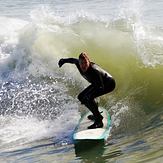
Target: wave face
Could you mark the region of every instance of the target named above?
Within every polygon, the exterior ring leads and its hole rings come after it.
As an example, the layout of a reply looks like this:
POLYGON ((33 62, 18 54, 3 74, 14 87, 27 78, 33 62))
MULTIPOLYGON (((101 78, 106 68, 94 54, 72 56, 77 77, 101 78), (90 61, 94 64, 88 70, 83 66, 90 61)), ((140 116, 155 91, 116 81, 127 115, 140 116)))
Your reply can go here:
POLYGON ((123 11, 126 1, 120 6, 123 6, 117 17, 109 15, 109 18, 104 16, 99 16, 83 11, 74 12, 66 16, 52 12, 49 8, 43 7, 31 11, 29 20, 23 20, 19 18, 0 17, 0 104, 0 123, 1 121, 0 133, 2 140, 1 149, 6 149, 9 147, 13 147, 17 144, 22 144, 41 139, 55 137, 55 140, 59 140, 61 135, 66 137, 72 134, 73 130, 80 115, 78 111, 84 112, 84 106, 81 106, 76 97, 78 93, 86 87, 88 83, 82 79, 76 68, 72 65, 64 65, 62 69, 59 69, 57 64, 59 59, 65 57, 77 57, 83 51, 88 52, 90 59, 112 74, 116 81, 117 86, 114 92, 100 98, 100 105, 109 110, 112 116, 114 130, 117 135, 124 134, 130 134, 134 132, 139 131, 150 126, 156 127, 162 124, 161 118, 163 106, 163 52, 163 31, 160 26, 151 24, 141 20, 140 9, 140 2, 134 10, 123 11), (31 125, 37 132, 35 135, 31 130, 31 125))

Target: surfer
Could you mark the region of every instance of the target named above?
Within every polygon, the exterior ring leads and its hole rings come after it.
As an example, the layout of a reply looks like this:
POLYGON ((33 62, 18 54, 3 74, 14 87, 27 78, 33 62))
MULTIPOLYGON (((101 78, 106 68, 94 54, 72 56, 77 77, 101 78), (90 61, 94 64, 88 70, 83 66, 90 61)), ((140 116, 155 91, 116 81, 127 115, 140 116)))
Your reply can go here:
POLYGON ((79 101, 87 107, 93 114, 88 116, 88 119, 93 120, 94 120, 94 124, 88 127, 88 129, 101 128, 103 127, 103 123, 102 121, 103 117, 99 111, 98 109, 98 105, 95 101, 95 98, 110 92, 114 90, 115 86, 115 81, 111 75, 107 72, 101 68, 96 64, 90 61, 89 57, 88 57, 87 53, 83 52, 79 55, 79 59, 73 58, 64 58, 60 59, 58 63, 59 67, 62 67, 63 64, 68 63, 75 64, 77 67, 81 75, 90 83, 91 83, 86 89, 81 92, 78 96, 79 101))

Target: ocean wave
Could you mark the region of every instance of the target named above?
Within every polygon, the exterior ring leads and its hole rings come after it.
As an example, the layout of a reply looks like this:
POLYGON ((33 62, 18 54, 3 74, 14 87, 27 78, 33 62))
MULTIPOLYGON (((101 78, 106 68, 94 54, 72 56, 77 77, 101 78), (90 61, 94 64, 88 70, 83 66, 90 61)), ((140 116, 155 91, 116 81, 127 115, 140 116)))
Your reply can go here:
MULTIPOLYGON (((163 106, 162 98, 163 86, 162 88, 163 79, 161 78, 163 70, 163 34, 161 29, 157 27, 146 27, 139 19, 124 17, 119 17, 113 20, 109 20, 106 18, 97 17, 84 12, 66 16, 66 17, 59 16, 52 12, 44 10, 35 10, 31 12, 31 20, 25 21, 6 17, 3 23, 3 31, 0 27, 1 42, 0 43, 0 57, 1 67, 0 71, 1 91, 0 98, 1 104, 6 104, 1 110, 2 115, 15 114, 20 116, 28 114, 38 117, 50 119, 53 114, 47 110, 54 112, 51 104, 55 107, 62 107, 64 99, 68 104, 71 100, 75 103, 76 92, 82 89, 87 85, 73 66, 68 65, 64 65, 62 70, 57 67, 58 60, 63 57, 77 57, 83 51, 87 51, 92 61, 95 62, 111 73, 116 80, 117 86, 114 93, 102 98, 101 105, 106 105, 106 108, 112 112, 115 118, 114 125, 118 126, 121 124, 119 120, 129 119, 126 124, 130 124, 133 118, 136 114, 137 120, 135 124, 142 123, 139 121, 145 114, 159 113, 163 106), (43 95, 50 101, 53 98, 48 91, 53 84, 48 84, 52 79, 62 84, 53 89, 57 90, 64 85, 69 91, 65 92, 61 89, 62 95, 57 97, 61 99, 59 103, 54 100, 53 103, 49 103, 46 99, 39 102, 43 95), (141 110, 141 117, 135 110, 141 110), (47 109, 44 110, 43 104, 46 104, 47 109), (13 29, 9 27, 16 23, 13 29), (29 106, 34 108, 29 112, 29 106), (65 93, 68 99, 63 98, 65 93), (42 87, 48 88, 42 91, 42 87), (37 88, 39 82, 41 87, 37 88), (70 97, 74 97, 74 99, 69 99, 70 97), (5 85, 6 82, 10 84, 5 85), (32 80, 33 84, 30 84, 32 80), (40 102, 40 105, 36 104, 40 102)), ((1 24, 4 19, 1 17, 1 24)), ((128 125, 130 129, 132 126, 128 125)))

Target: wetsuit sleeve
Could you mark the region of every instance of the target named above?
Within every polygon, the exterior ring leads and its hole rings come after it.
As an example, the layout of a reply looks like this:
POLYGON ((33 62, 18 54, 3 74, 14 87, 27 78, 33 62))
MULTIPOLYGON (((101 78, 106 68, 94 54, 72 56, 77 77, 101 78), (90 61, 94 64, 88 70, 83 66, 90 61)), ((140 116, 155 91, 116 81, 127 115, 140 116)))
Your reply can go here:
POLYGON ((74 58, 65 58, 64 61, 66 63, 74 64, 78 64, 79 63, 78 59, 74 58))
POLYGON ((103 90, 104 88, 104 83, 102 75, 97 69, 94 69, 94 71, 96 75, 96 79, 94 83, 95 86, 98 87, 98 88, 103 90))
POLYGON ((74 58, 64 58, 60 59, 58 63, 58 64, 60 68, 63 64, 67 63, 74 64, 78 67, 79 63, 78 59, 74 58))

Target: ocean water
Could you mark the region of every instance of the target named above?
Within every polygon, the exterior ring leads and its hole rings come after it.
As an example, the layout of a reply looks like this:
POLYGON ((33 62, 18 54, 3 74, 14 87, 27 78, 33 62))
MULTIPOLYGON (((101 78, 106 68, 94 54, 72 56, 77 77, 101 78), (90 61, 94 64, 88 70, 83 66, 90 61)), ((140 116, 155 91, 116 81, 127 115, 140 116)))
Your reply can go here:
POLYGON ((163 64, 163 2, 160 0, 102 0, 84 1, 78 0, 74 1, 70 0, 34 0, 30 1, 24 0, 1 0, 0 3, 0 162, 6 163, 11 162, 66 162, 87 162, 132 163, 130 162, 162 163, 163 157, 163 64), (110 73, 115 78, 117 85, 115 91, 111 93, 98 98, 99 105, 106 108, 111 115, 112 123, 112 128, 111 135, 108 141, 104 143, 94 144, 88 144, 81 147, 76 146, 72 140, 72 134, 81 116, 87 109, 78 102, 77 96, 88 84, 80 75, 75 66, 66 64, 60 69, 57 64, 60 58, 69 57, 77 57, 83 51, 88 52, 91 60, 98 64, 110 73))

